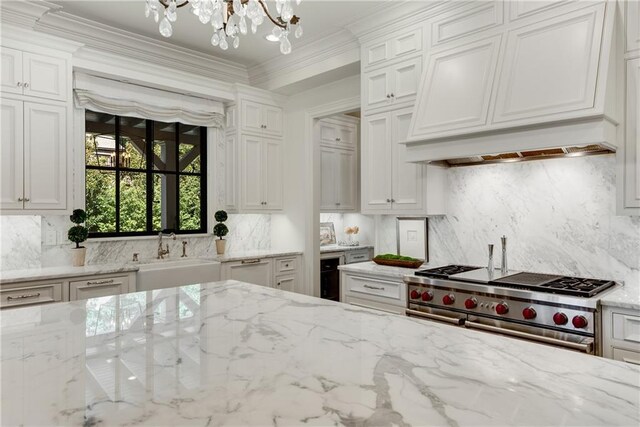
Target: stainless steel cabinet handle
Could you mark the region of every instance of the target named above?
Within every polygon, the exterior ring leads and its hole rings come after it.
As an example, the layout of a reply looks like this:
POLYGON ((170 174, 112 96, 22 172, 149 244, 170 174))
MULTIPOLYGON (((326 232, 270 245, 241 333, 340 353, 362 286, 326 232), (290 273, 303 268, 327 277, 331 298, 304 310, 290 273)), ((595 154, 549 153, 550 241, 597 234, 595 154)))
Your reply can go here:
POLYGON ((593 343, 589 342, 585 344, 566 341, 519 331, 501 328, 497 327, 474 322, 466 320, 465 327, 477 329, 515 337, 538 341, 544 343, 576 350, 587 353, 592 353, 593 343))
POLYGON ((417 317, 449 323, 456 325, 461 325, 465 322, 463 318, 458 318, 450 317, 428 313, 410 309, 406 309, 405 312, 406 315, 412 317, 417 317))
POLYGON ((114 279, 111 279, 107 280, 91 281, 87 282, 88 287, 89 286, 96 285, 100 285, 109 284, 114 282, 114 279))
POLYGON ((243 260, 242 259, 241 264, 253 264, 258 263, 262 260, 258 259, 254 259, 250 260, 243 260))
POLYGON ((385 288, 383 287, 378 287, 365 284, 364 287, 369 289, 378 290, 385 290, 385 288))
POLYGON ((356 259, 363 259, 366 257, 363 255, 357 255, 359 256, 354 256, 351 258, 356 259))
POLYGON ((40 296, 42 294, 38 293, 33 293, 35 294, 25 294, 18 296, 14 297, 12 296, 8 296, 7 299, 8 301, 15 300, 25 299, 32 298, 36 298, 40 296))

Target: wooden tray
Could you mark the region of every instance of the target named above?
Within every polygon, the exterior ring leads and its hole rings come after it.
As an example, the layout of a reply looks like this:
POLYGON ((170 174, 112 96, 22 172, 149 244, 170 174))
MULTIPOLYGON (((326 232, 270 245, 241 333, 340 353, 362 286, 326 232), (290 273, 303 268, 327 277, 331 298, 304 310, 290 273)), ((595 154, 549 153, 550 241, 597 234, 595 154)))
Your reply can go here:
POLYGON ((389 266, 401 267, 415 269, 419 268, 424 262, 423 260, 412 261, 402 260, 396 260, 378 259, 374 258, 371 260, 377 264, 389 266))

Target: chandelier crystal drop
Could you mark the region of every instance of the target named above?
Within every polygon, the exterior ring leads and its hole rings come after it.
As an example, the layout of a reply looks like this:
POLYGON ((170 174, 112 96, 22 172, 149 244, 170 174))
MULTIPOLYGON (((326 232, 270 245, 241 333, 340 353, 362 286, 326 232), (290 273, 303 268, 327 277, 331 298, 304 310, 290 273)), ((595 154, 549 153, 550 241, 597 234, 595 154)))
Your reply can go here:
POLYGON ((213 34, 211 38, 211 44, 225 50, 231 45, 237 49, 240 43, 239 36, 248 34, 249 22, 252 34, 256 33, 258 28, 265 20, 265 16, 274 26, 272 34, 280 44, 280 50, 282 54, 288 54, 293 50, 288 36, 292 31, 296 38, 302 37, 303 31, 299 17, 294 14, 292 3, 299 5, 302 0, 274 0, 277 17, 272 14, 266 0, 146 0, 145 7, 145 18, 153 17, 154 21, 159 24, 159 33, 166 38, 171 37, 173 33, 172 23, 177 22, 178 9, 190 4, 192 13, 197 16, 201 23, 213 26, 213 34))

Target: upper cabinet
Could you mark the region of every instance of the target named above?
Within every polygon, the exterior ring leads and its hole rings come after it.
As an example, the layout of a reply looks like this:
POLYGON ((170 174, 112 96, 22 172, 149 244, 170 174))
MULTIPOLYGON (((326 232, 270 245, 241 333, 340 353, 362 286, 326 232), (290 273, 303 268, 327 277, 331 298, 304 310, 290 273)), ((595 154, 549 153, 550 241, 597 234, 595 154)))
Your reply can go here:
POLYGON ((640 52, 640 2, 631 0, 624 2, 626 9, 626 52, 640 52))
POLYGON ((67 73, 68 73, 67 63, 65 59, 21 51, 14 49, 1 47, 2 68, 1 85, 3 92, 61 101, 68 99, 67 73))
POLYGON ((362 58, 363 68, 370 68, 401 58, 415 54, 421 54, 423 46, 423 36, 421 27, 417 27, 404 32, 387 37, 365 44, 362 49, 362 58))
POLYGON ((283 132, 283 113, 280 107, 274 106, 246 100, 241 101, 242 111, 241 115, 242 131, 277 136, 282 136, 283 132))

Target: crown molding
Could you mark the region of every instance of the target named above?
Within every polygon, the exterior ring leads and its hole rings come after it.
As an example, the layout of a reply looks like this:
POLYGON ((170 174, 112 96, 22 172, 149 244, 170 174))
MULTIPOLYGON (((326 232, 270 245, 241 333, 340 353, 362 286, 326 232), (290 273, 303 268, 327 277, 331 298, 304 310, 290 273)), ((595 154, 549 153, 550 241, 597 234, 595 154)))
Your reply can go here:
POLYGON ((2 24, 10 24, 21 27, 33 28, 36 23, 46 14, 52 11, 58 11, 62 9, 62 6, 43 1, 2 1, 0 5, 0 13, 2 24))
POLYGON ((275 90, 312 77, 319 74, 360 61, 360 45, 357 39, 347 30, 342 30, 323 37, 319 37, 300 46, 291 54, 284 57, 276 57, 248 69, 250 84, 268 90, 275 90))
POLYGON ((119 29, 63 12, 45 14, 36 24, 35 29, 40 32, 60 37, 82 43, 85 47, 147 63, 169 68, 220 81, 233 83, 237 82, 248 83, 248 74, 245 66, 161 41, 119 29))

